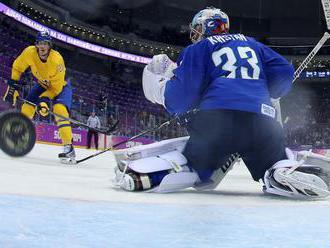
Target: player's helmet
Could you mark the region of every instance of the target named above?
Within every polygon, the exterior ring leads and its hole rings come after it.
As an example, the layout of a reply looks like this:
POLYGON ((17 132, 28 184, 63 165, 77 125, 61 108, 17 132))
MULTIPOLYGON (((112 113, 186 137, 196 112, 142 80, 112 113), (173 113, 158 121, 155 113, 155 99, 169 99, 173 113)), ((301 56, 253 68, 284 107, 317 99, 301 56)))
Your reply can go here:
POLYGON ((38 33, 36 37, 36 43, 43 42, 41 41, 49 42, 50 45, 52 40, 52 39, 48 30, 44 30, 39 32, 38 33))
POLYGON ((190 38, 193 43, 195 43, 209 36, 225 33, 229 32, 229 18, 227 14, 223 12, 219 9, 213 7, 209 7, 202 10, 197 13, 194 17, 190 25, 190 38))

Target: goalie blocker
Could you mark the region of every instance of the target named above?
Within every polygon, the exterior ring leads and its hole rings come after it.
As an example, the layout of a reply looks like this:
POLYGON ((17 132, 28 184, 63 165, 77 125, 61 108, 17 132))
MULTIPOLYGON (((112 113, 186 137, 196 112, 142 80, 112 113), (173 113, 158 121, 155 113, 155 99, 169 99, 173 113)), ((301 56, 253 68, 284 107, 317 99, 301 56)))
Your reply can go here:
MULTIPOLYGON (((162 193, 173 192, 192 187, 198 190, 211 190, 216 188, 228 172, 240 158, 238 154, 232 154, 226 163, 222 165, 219 169, 215 170, 210 178, 207 182, 202 182, 196 172, 187 165, 187 160, 182 153, 188 139, 187 137, 165 140, 157 143, 135 147, 121 151, 114 152, 117 163, 115 170, 115 177, 114 181, 116 185, 127 191, 141 191, 162 193)), ((311 199, 316 198, 323 198, 329 196, 329 190, 330 180, 329 176, 330 170, 330 159, 321 155, 306 151, 298 152, 295 157, 290 149, 285 149, 288 159, 282 160, 274 164, 271 168, 267 170, 264 176, 264 192, 266 193, 295 198, 311 199)))

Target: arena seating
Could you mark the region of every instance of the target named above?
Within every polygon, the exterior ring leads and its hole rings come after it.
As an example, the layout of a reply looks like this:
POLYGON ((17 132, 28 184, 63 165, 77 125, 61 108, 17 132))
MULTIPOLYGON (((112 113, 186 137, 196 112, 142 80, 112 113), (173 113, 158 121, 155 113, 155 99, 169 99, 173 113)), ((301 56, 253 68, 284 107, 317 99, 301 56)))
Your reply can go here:
MULTIPOLYGON (((84 122, 93 109, 101 119, 103 125, 111 124, 116 120, 120 121, 119 135, 132 136, 146 129, 160 124, 169 118, 162 107, 152 104, 145 99, 141 85, 141 79, 142 67, 116 62, 112 62, 112 71, 106 75, 94 73, 87 73, 67 65, 67 77, 71 81, 74 91, 73 106, 71 110, 72 117, 84 122)), ((330 147, 330 130, 329 126, 330 116, 329 104, 330 98, 330 88, 327 83, 317 83, 317 79, 311 79, 312 83, 307 84, 304 82, 296 83, 293 91, 282 102, 282 116, 286 133, 286 141, 289 146, 309 145, 320 147, 330 147)), ((5 82, 10 76, 12 63, 17 55, 27 46, 31 44, 31 36, 15 27, 15 22, 7 18, 2 18, 0 28, 0 92, 2 96, 6 86, 5 82)), ((173 125, 155 133, 151 133, 145 136, 158 140, 186 135, 186 129, 173 125)), ((330 61, 325 58, 316 58, 308 67, 314 70, 329 70, 330 61)), ((25 96, 33 85, 33 76, 27 71, 20 82, 24 85, 23 96, 25 96)), ((296 67, 300 64, 303 58, 301 57, 289 58, 296 67)), ((7 109, 8 105, 0 101, 0 110, 7 109)), ((60 53, 66 54, 65 49, 60 48, 60 53)), ((38 119, 38 121, 51 121, 51 119, 38 119)))
MULTIPOLYGON (((106 125, 118 119, 121 125, 118 134, 129 136, 134 135, 151 126, 149 120, 153 120, 153 126, 161 123, 158 121, 166 121, 168 117, 162 107, 152 104, 145 99, 142 88, 140 83, 142 70, 134 66, 124 65, 118 63, 110 75, 99 75, 92 73, 87 73, 67 67, 67 77, 73 85, 73 105, 71 111, 73 117, 81 121, 85 121, 93 109, 101 119, 102 124, 106 125), (141 115, 145 118, 140 119, 141 115)), ((11 66, 15 58, 20 54, 23 49, 32 44, 27 41, 27 35, 15 28, 15 25, 6 22, 13 22, 7 18, 0 27, 0 40, 1 44, 0 51, 0 91, 2 96, 6 87, 5 80, 10 78, 11 70, 11 66)), ((30 72, 26 72, 23 76, 21 82, 24 86, 23 95, 26 95, 35 82, 30 72)), ((165 137, 176 137, 185 133, 179 127, 173 126, 171 130, 162 134, 165 137)), ((161 139, 160 134, 150 134, 145 136, 161 139)), ((5 109, 9 106, 1 101, 0 108, 5 109)))

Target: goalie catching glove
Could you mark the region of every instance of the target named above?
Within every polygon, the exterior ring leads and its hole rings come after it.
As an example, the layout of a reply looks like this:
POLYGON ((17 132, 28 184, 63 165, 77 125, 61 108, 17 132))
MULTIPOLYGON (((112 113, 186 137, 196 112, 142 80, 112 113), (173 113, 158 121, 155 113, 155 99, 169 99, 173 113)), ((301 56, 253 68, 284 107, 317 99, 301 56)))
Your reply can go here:
POLYGON ((142 81, 143 85, 143 90, 146 98, 153 103, 157 103, 165 106, 164 92, 165 90, 166 82, 174 76, 173 71, 177 66, 166 54, 161 54, 159 55, 155 55, 152 59, 150 63, 144 68, 142 81))
POLYGON ((3 100, 9 103, 13 106, 17 105, 16 104, 17 99, 19 96, 19 91, 21 87, 17 80, 16 81, 11 79, 6 83, 8 84, 7 89, 4 95, 3 100))
POLYGON ((167 78, 171 78, 174 76, 173 71, 173 70, 177 68, 177 67, 176 63, 171 60, 166 54, 164 54, 154 55, 151 61, 147 66, 147 69, 151 72, 155 74, 159 74, 167 78))

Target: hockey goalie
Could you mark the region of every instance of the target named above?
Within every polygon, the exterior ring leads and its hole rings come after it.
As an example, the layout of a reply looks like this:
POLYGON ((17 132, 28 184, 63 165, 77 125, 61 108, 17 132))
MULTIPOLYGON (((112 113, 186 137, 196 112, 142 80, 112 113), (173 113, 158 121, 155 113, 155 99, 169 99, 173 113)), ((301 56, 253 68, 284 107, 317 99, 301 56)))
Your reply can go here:
POLYGON ((330 161, 327 157, 307 151, 302 151, 295 154, 285 147, 282 126, 275 120, 276 112, 271 103, 270 98, 276 99, 284 96, 290 91, 294 74, 293 66, 283 57, 271 49, 253 39, 242 34, 229 34, 229 17, 218 8, 206 8, 195 15, 190 26, 192 44, 184 49, 175 63, 164 54, 154 56, 149 64, 144 68, 142 81, 145 97, 153 103, 163 105, 170 114, 180 115, 197 108, 188 119, 187 128, 189 137, 166 140, 151 145, 136 147, 115 154, 118 165, 115 169, 116 176, 115 181, 122 189, 130 191, 172 192, 191 187, 201 190, 215 189, 228 172, 239 159, 243 159, 253 179, 261 182, 265 193, 297 198, 323 198, 329 195, 329 185, 330 161))

